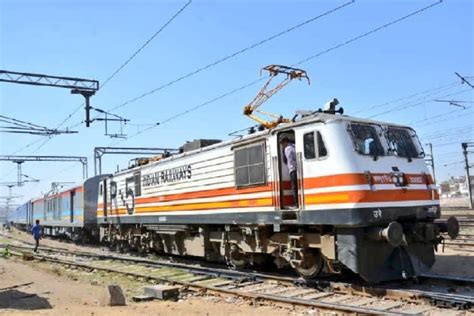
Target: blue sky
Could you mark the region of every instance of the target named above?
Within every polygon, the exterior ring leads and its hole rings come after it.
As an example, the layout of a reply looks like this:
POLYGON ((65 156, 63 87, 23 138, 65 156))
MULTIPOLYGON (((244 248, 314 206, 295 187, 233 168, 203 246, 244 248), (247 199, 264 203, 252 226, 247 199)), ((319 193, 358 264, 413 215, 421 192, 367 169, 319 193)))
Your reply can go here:
MULTIPOLYGON (((338 97, 347 114, 411 124, 417 131, 423 142, 433 142, 438 179, 463 174, 460 140, 474 139, 472 128, 474 120, 473 108, 464 110, 447 104, 429 101, 438 98, 473 101, 473 89, 461 84, 454 72, 474 77, 474 2, 467 0, 447 0, 413 17, 300 65, 311 77, 311 86, 299 81, 292 83, 264 106, 267 110, 289 116, 299 109, 317 109, 332 97, 338 97)), ((0 69, 88 78, 103 81, 114 71, 176 12, 187 1, 120 1, 0 0, 0 69)), ((194 0, 187 8, 92 99, 92 106, 104 109, 110 109, 187 73, 342 4, 348 1, 222 1, 194 0)), ((132 124, 153 124, 223 94, 258 78, 260 69, 270 63, 290 65, 370 30, 437 1, 392 1, 358 0, 353 4, 189 78, 118 109, 115 113, 130 119, 132 124)), ((134 137, 120 142, 105 136, 103 123, 95 123, 88 129, 79 124, 83 119, 83 110, 78 111, 63 127, 74 126, 78 134, 57 136, 44 143, 44 138, 27 135, 0 134, 0 154, 76 155, 89 157, 89 175, 93 173, 93 147, 113 144, 119 146, 178 147, 188 140, 199 138, 228 138, 227 133, 253 125, 241 113, 243 106, 252 99, 259 88, 257 84, 134 137)), ((81 96, 73 95, 66 89, 28 86, 0 83, 0 113, 54 128, 82 103, 81 96)), ((80 181, 82 172, 79 164, 25 163, 23 173, 43 181, 14 190, 26 198, 48 191, 52 181, 80 181)), ((12 163, 0 161, 0 181, 16 181, 16 172, 12 163)), ((118 165, 123 169, 131 157, 105 156, 105 171, 114 171, 118 165)), ((124 131, 131 136, 147 126, 128 125, 124 131)), ((2 187, 0 195, 5 195, 6 188, 2 187)))

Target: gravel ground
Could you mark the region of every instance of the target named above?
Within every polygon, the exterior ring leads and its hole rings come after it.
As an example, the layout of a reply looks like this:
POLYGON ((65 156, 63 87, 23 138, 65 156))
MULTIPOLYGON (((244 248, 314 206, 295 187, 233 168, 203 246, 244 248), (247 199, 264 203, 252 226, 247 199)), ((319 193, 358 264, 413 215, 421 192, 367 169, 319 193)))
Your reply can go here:
MULTIPOLYGON (((255 306, 251 302, 231 297, 208 296, 203 294, 182 292, 182 298, 177 302, 167 302, 159 301, 136 303, 130 301, 135 294, 142 294, 144 283, 131 278, 99 272, 90 273, 78 270, 68 269, 58 265, 41 262, 24 262, 19 259, 0 259, 0 289, 19 284, 34 282, 33 284, 5 292, 0 291, 0 314, 4 314, 87 315, 134 315, 138 314, 147 315, 256 315, 260 314, 276 316, 283 315, 316 315, 316 311, 308 309, 296 309, 292 310, 271 305, 255 306), (109 284, 119 284, 123 289, 128 302, 127 307, 113 307, 101 306, 101 299, 104 295, 104 289, 109 284)), ((459 250, 446 247, 445 251, 437 254, 437 260, 432 271, 440 274, 474 276, 474 250, 464 249, 459 250)), ((80 251, 88 251, 100 253, 108 252, 98 247, 82 246, 49 239, 43 239, 41 245, 60 247, 80 251)), ((29 234, 17 231, 12 231, 11 236, 25 240, 31 241, 29 234)))

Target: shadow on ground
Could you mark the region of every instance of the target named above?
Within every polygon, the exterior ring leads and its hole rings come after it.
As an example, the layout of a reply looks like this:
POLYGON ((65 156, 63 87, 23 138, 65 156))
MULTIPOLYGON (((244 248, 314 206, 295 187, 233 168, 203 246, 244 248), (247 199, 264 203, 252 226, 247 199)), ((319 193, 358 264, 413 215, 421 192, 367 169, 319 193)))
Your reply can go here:
POLYGON ((473 277, 474 275, 474 256, 456 255, 437 255, 435 264, 431 270, 431 272, 446 275, 455 275, 473 277))
POLYGON ((9 290, 5 291, 0 291, 0 309, 6 308, 22 310, 30 310, 47 309, 51 309, 52 307, 47 299, 36 294, 27 293, 16 290, 9 290))

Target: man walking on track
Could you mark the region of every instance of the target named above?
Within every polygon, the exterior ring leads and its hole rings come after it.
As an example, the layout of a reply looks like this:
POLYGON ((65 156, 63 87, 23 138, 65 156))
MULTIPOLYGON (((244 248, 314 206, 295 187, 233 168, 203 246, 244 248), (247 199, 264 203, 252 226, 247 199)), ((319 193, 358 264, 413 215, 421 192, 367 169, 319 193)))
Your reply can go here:
POLYGON ((41 228, 40 221, 38 220, 36 220, 36 224, 33 227, 31 231, 36 243, 35 245, 34 252, 37 252, 39 245, 39 241, 41 238, 41 228))

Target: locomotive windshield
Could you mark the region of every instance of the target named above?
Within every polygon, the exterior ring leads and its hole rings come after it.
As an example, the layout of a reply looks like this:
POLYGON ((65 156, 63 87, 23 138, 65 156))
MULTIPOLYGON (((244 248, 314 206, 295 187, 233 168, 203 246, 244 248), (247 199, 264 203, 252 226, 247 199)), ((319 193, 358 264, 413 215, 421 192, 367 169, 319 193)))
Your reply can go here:
POLYGON ((414 158, 424 158, 424 153, 416 134, 412 129, 396 127, 388 127, 386 135, 389 145, 389 151, 395 155, 400 157, 404 157, 409 159, 414 158))
POLYGON ((355 150, 361 154, 373 156, 374 158, 378 156, 382 156, 386 153, 379 137, 381 128, 377 125, 356 123, 350 123, 350 129, 354 142, 355 150))
POLYGON ((414 130, 409 128, 389 126, 382 126, 374 124, 360 123, 351 122, 349 126, 349 130, 353 140, 355 149, 359 154, 373 156, 375 160, 378 156, 391 155, 406 158, 410 160, 413 158, 424 158, 424 153, 421 145, 414 130))

